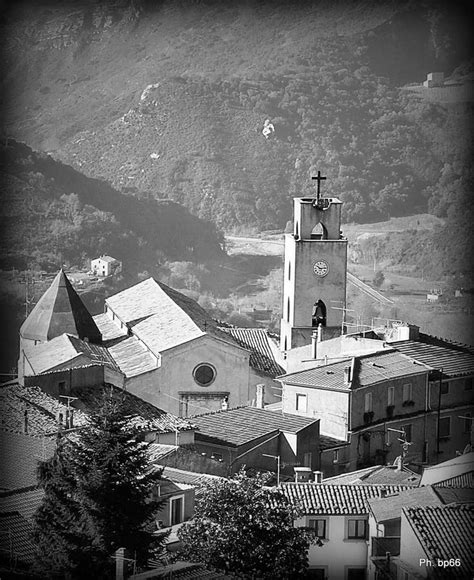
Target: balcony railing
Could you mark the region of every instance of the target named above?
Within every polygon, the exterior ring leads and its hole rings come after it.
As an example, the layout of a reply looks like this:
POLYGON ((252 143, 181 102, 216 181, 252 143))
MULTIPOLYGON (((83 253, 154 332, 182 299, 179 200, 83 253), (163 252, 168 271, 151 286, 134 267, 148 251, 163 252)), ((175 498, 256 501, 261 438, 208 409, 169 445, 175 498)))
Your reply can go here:
POLYGON ((372 537, 372 558, 385 558, 388 552, 391 557, 399 555, 400 551, 400 537, 372 537))

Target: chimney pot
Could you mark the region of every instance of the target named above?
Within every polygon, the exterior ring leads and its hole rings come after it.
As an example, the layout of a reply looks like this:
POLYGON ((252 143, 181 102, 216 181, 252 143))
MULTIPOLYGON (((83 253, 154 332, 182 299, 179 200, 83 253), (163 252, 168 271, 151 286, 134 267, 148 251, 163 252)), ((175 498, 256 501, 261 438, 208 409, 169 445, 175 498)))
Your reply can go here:
POLYGON ((256 407, 262 409, 264 408, 264 403, 265 385, 263 384, 257 384, 256 387, 256 407))
POLYGON ((322 483, 323 479, 323 472, 321 471, 313 471, 314 478, 314 482, 317 483, 322 483))
POLYGON ((318 331, 313 331, 312 335, 311 346, 312 344, 312 349, 311 354, 313 359, 317 359, 317 346, 319 335, 319 328, 318 331))

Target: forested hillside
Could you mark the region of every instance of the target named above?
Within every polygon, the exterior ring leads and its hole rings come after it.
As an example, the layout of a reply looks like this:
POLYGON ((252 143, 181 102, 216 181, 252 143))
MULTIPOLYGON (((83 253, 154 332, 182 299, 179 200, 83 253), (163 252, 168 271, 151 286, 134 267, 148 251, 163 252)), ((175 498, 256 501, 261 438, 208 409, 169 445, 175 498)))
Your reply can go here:
POLYGON ((62 265, 89 268, 90 259, 104 253, 111 254, 122 260, 130 274, 164 263, 165 259, 206 261, 224 256, 221 248, 222 238, 213 225, 192 215, 183 207, 169 200, 141 199, 117 192, 108 183, 86 177, 73 169, 56 161, 44 154, 38 154, 25 145, 10 139, 3 144, 1 153, 2 209, 0 228, 0 269, 16 268, 55 271, 62 265))
POLYGON ((122 0, 111 4, 93 2, 66 3, 61 7, 39 2, 28 10, 11 11, 5 20, 7 40, 5 87, 9 117, 8 131, 92 176, 106 179, 126 193, 145 191, 183 203, 193 214, 210 220, 225 231, 283 228, 291 213, 290 196, 311 190, 310 174, 319 169, 328 177, 323 192, 344 199, 345 220, 368 221, 428 210, 444 217, 453 198, 467 193, 466 172, 470 159, 471 105, 469 91, 456 91, 457 86, 472 85, 467 4, 426 2, 253 2, 173 1, 151 2, 122 0), (443 70, 452 88, 434 99, 432 93, 409 90, 412 82, 420 86, 428 71, 443 70), (273 122, 276 132, 267 141, 261 133, 266 118, 273 122))

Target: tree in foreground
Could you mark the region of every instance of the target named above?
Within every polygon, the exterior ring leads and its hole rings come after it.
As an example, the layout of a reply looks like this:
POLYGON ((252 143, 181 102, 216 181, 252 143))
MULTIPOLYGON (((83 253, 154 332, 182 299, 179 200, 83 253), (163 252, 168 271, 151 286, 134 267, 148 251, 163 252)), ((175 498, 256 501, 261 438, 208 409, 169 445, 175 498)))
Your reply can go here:
POLYGON ((294 520, 299 514, 298 508, 292 505, 280 490, 265 487, 266 477, 259 475, 253 478, 246 476, 242 470, 231 480, 222 480, 209 484, 197 502, 194 519, 180 528, 178 535, 182 543, 180 557, 196 562, 202 562, 212 568, 238 577, 265 579, 303 577, 308 566, 307 553, 310 543, 307 533, 303 529, 294 527, 294 520))
POLYGON ((139 432, 132 426, 119 401, 104 393, 101 408, 90 417, 89 426, 73 434, 69 433, 60 436, 55 454, 50 460, 40 463, 38 472, 39 482, 45 491, 42 503, 34 515, 33 536, 37 549, 36 564, 43 578, 109 578, 115 564, 113 557, 118 548, 125 547, 140 566, 146 560, 154 542, 160 543, 153 534, 153 516, 160 504, 151 500, 152 490, 162 473, 149 471, 146 443, 140 441, 139 432))

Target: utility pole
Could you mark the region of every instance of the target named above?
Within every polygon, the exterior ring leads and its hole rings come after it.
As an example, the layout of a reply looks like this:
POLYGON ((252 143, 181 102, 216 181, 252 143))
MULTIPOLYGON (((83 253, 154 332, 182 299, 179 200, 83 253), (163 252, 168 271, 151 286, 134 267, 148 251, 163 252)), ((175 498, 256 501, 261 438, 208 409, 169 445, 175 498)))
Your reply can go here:
POLYGON ((269 454, 262 454, 262 456, 264 456, 272 458, 277 460, 277 487, 281 486, 280 485, 280 455, 277 456, 269 454))

